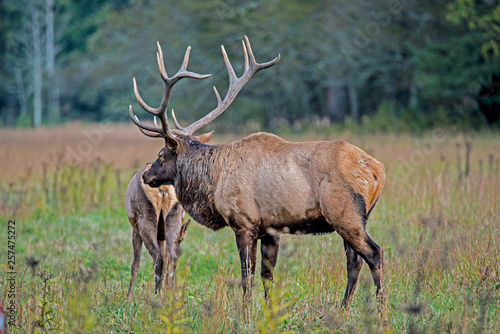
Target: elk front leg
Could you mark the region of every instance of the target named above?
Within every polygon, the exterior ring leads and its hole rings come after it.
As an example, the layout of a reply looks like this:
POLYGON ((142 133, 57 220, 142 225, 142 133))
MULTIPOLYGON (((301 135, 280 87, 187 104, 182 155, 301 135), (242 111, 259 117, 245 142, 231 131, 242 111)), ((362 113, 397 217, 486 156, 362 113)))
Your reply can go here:
POLYGON ((346 307, 350 302, 355 289, 356 289, 358 277, 363 264, 363 259, 344 241, 345 252, 347 259, 347 277, 348 279, 344 297, 342 303, 342 307, 346 307))
POLYGON ((133 287, 135 284, 140 267, 140 260, 142 245, 142 240, 139 234, 133 231, 132 241, 133 247, 133 261, 131 267, 131 278, 127 298, 128 301, 131 301, 133 297, 133 287))
POLYGON ((250 296, 249 289, 253 283, 254 276, 256 263, 256 257, 257 239, 255 233, 247 230, 241 230, 236 233, 236 241, 241 263, 241 274, 243 290, 243 297, 244 301, 248 301, 250 296))
POLYGON ((261 238, 261 254, 262 258, 261 267, 261 276, 263 283, 265 294, 266 300, 269 300, 269 292, 273 282, 273 274, 275 266, 277 261, 279 248, 279 235, 277 234, 272 235, 268 234, 261 238))

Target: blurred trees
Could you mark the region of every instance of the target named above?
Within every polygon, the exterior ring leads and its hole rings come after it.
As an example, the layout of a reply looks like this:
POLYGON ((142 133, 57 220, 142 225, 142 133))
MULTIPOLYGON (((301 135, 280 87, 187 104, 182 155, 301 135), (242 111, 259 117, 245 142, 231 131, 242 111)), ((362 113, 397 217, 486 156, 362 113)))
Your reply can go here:
POLYGON ((22 0, 0 3, 0 47, 2 51, 0 92, 0 125, 39 125, 77 119, 100 121, 127 120, 127 104, 136 106, 130 78, 136 77, 142 94, 152 106, 160 101, 162 86, 156 67, 155 42, 159 41, 163 47, 167 71, 174 73, 181 63, 184 50, 189 44, 193 47, 189 68, 197 72, 214 74, 209 80, 180 82, 174 90, 171 103, 184 125, 209 112, 216 104, 210 85, 216 85, 223 95, 227 85, 227 76, 218 45, 224 44, 235 69, 241 74, 243 58, 240 41, 245 33, 250 37, 258 61, 268 61, 281 52, 282 60, 273 69, 259 73, 243 91, 230 110, 217 120, 217 129, 234 131, 236 125, 244 125, 254 130, 265 128, 273 130, 281 126, 297 126, 315 120, 325 124, 348 122, 374 124, 382 130, 394 128, 396 124, 405 124, 404 129, 416 130, 437 125, 459 123, 467 127, 499 122, 500 52, 500 4, 495 0, 440 0, 436 1, 382 0, 375 2, 356 0, 318 1, 288 0, 255 1, 221 0, 178 2, 154 0, 101 0, 97 1, 45 0, 22 0))

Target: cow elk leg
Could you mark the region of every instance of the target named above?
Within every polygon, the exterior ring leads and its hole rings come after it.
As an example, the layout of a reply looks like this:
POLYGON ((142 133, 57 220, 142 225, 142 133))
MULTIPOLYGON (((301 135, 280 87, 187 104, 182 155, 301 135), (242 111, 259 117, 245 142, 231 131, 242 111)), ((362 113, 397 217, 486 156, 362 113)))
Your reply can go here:
POLYGON ((140 261, 142 245, 142 240, 139 234, 133 231, 132 241, 133 247, 133 260, 131 268, 131 279, 127 296, 127 301, 131 301, 133 297, 133 287, 135 284, 140 267, 140 261))
MULTIPOLYGON (((163 279, 163 267, 164 261, 162 253, 159 245, 157 239, 157 231, 148 230, 144 228, 145 229, 140 231, 143 236, 143 241, 146 248, 150 254, 153 259, 154 266, 155 270, 155 294, 158 294, 160 292, 163 279)), ((139 229, 142 226, 146 227, 147 226, 144 222, 143 224, 139 224, 139 229)))
POLYGON ((253 232, 243 229, 236 233, 236 241, 241 263, 241 274, 243 290, 243 296, 244 304, 250 300, 250 289, 253 284, 254 274, 255 274, 256 260, 257 238, 253 232))
POLYGON ((272 286, 274 269, 277 261, 279 248, 279 235, 277 234, 272 235, 268 234, 261 238, 261 254, 262 258, 261 267, 261 276, 265 292, 265 297, 268 302, 269 300, 269 293, 272 286))
POLYGON ((176 267, 176 263, 177 259, 176 249, 179 245, 179 237, 182 232, 182 225, 183 227, 182 217, 183 211, 181 206, 177 203, 172 207, 165 220, 166 239, 162 242, 165 244, 165 257, 164 255, 165 262, 164 266, 166 275, 165 284, 172 292, 175 286, 175 279, 174 275, 176 267))
POLYGON ((363 264, 363 260, 361 256, 359 256, 344 240, 344 246, 347 259, 347 276, 348 280, 346 288, 344 297, 342 303, 342 307, 346 307, 350 302, 357 285, 358 277, 363 264))

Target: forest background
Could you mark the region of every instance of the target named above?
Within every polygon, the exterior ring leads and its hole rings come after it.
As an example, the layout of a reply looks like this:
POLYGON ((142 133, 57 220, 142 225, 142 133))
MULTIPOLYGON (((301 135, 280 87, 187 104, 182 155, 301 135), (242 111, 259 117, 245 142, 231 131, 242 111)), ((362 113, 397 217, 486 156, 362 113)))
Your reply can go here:
POLYGON ((216 84, 222 94, 227 86, 227 77, 219 46, 224 43, 237 72, 242 70, 242 53, 240 41, 245 34, 249 36, 259 61, 271 60, 279 53, 283 57, 278 66, 257 76, 233 106, 234 112, 227 113, 217 121, 217 132, 293 129, 301 130, 310 126, 361 127, 368 131, 418 132, 438 126, 471 129, 490 127, 498 128, 500 112, 500 3, 494 0, 413 1, 401 0, 366 1, 356 0, 324 1, 219 1, 99 0, 95 1, 47 0, 0 1, 0 127, 35 127, 76 121, 91 122, 128 122, 127 106, 135 101, 132 89, 132 77, 136 77, 147 102, 159 100, 162 92, 155 60, 156 40, 162 44, 169 72, 176 71, 186 47, 192 45, 190 69, 196 72, 213 74, 212 78, 199 82, 181 82, 174 92, 171 104, 183 122, 191 122, 209 112, 216 104, 211 87, 216 84))

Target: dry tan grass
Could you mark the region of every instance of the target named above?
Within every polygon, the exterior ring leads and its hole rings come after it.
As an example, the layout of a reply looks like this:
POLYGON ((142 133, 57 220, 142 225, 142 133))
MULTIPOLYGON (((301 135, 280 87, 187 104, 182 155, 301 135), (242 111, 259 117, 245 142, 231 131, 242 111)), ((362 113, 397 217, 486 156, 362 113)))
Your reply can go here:
MULTIPOLYGON (((51 165, 72 160, 82 166, 98 159, 118 169, 124 169, 138 166, 155 159, 163 144, 162 140, 147 137, 141 134, 134 125, 106 125, 73 123, 63 126, 35 129, 0 129, 0 179, 11 179, 21 175, 31 168, 37 176, 41 173, 43 162, 51 165)), ((313 140, 331 140, 344 139, 360 147, 385 164, 388 170, 398 167, 414 169, 440 160, 448 164, 457 164, 457 143, 459 146, 462 167, 465 160, 464 136, 436 131, 433 135, 428 135, 420 139, 413 136, 389 134, 367 135, 355 135, 347 132, 328 134, 310 134, 303 136, 287 136, 290 141, 313 140)), ((500 155, 500 137, 495 135, 492 140, 491 136, 474 138, 470 160, 472 169, 479 168, 481 163, 485 172, 490 168, 490 159, 493 159, 493 168, 497 168, 500 155)), ((248 134, 220 136, 216 133, 212 143, 224 143, 242 138, 248 134)))
POLYGON ((135 126, 127 125, 115 125, 108 127, 94 124, 90 125, 83 125, 79 123, 75 123, 65 126, 25 130, 21 129, 0 129, 0 174, 2 178, 9 177, 15 177, 22 173, 28 168, 33 168, 36 174, 40 173, 42 164, 75 160, 78 164, 82 164, 99 159, 118 168, 124 168, 154 160, 163 143, 159 138, 155 140, 142 135, 135 126))

